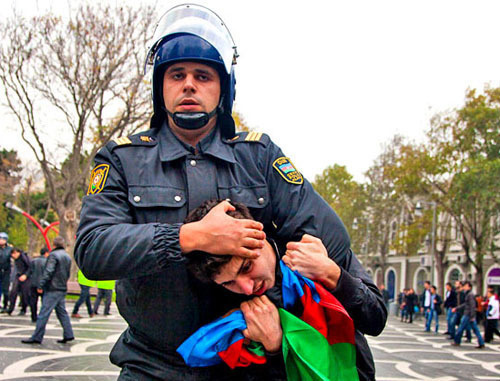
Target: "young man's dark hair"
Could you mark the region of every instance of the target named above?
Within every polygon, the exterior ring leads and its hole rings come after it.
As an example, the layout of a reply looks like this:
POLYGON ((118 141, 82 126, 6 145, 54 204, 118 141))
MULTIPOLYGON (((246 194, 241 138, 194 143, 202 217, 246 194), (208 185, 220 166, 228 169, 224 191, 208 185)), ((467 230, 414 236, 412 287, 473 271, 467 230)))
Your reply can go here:
POLYGON ((21 253, 23 252, 22 249, 18 248, 19 247, 14 247, 11 252, 21 253))
MULTIPOLYGON (((193 251, 186 256, 188 257, 187 267, 198 279, 206 283, 211 283, 214 276, 218 274, 223 266, 231 261, 232 257, 231 255, 214 255, 200 251, 193 251)), ((203 202, 201 205, 190 212, 184 221, 184 223, 189 223, 199 221, 204 217, 216 206, 224 200, 217 200, 213 199, 203 202)), ((237 202, 231 202, 231 205, 235 207, 235 211, 228 211, 227 214, 232 217, 238 219, 254 219, 246 206, 237 202)))

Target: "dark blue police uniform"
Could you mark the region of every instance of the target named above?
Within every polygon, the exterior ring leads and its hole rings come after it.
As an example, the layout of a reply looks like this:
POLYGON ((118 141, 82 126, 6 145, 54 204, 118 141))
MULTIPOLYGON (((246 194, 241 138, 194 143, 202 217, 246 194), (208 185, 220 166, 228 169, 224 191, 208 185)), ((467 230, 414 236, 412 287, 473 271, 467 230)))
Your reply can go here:
POLYGON ((255 219, 263 223, 267 234, 282 245, 291 240, 299 240, 304 233, 321 238, 330 255, 342 268, 342 274, 334 294, 343 304, 355 322, 358 366, 361 380, 374 379, 373 359, 363 334, 377 335, 383 330, 387 314, 381 295, 351 251, 347 232, 337 215, 313 189, 267 135, 253 132, 237 134, 233 139, 224 139, 217 127, 197 145, 197 149, 182 143, 165 124, 160 128, 155 128, 139 134, 111 142, 96 155, 88 196, 84 197, 74 256, 80 268, 89 279, 117 279, 117 304, 129 327, 116 344, 111 355, 112 362, 126 368, 121 374, 144 374, 144 379, 173 379, 181 374, 184 380, 221 379, 226 378, 225 368, 187 369, 175 349, 195 330, 223 312, 227 294, 213 286, 201 285, 187 273, 179 244, 179 229, 188 212, 208 199, 228 199, 246 204, 255 219))

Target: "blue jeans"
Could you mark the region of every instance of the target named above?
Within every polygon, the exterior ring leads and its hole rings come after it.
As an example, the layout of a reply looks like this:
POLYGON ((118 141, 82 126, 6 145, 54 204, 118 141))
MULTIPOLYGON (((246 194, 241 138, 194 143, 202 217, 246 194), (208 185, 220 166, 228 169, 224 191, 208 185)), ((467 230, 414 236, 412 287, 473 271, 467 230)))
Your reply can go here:
POLYGON ((448 333, 455 332, 455 327, 453 322, 453 329, 452 327, 452 323, 454 320, 454 315, 457 314, 452 312, 452 308, 451 307, 446 309, 447 330, 448 333))
POLYGON ((478 340, 479 345, 484 345, 484 341, 476 322, 476 320, 470 321, 469 317, 467 316, 462 316, 462 318, 459 327, 455 336, 455 343, 460 344, 463 332, 466 328, 472 329, 478 340))
POLYGON ((81 291, 80 296, 76 303, 75 304, 72 312, 73 314, 77 314, 80 307, 85 301, 87 309, 89 315, 92 315, 93 313, 90 295, 90 287, 88 286, 82 285, 80 284, 81 291))
MULTIPOLYGON (((456 336, 456 327, 457 323, 462 316, 455 312, 452 317, 451 324, 449 331, 450 336, 453 338, 456 336)), ((467 339, 470 341, 471 339, 471 331, 470 327, 465 327, 467 339)))
POLYGON ((65 301, 66 291, 47 291, 43 293, 42 302, 41 311, 39 312, 35 331, 31 338, 41 342, 43 339, 45 332, 46 325, 53 310, 55 309, 56 311, 57 318, 62 326, 63 330, 63 339, 69 339, 74 337, 74 336, 69 316, 66 310, 65 301))
POLYGON ((433 319, 434 319, 436 323, 435 327, 435 331, 437 334, 439 327, 439 320, 437 312, 435 309, 429 309, 426 316, 426 331, 430 331, 430 327, 433 319))
POLYGON ((102 289, 98 288, 98 293, 94 303, 94 311, 97 315, 100 303, 103 298, 105 299, 104 306, 104 314, 107 315, 110 313, 110 307, 112 299, 113 290, 102 289))

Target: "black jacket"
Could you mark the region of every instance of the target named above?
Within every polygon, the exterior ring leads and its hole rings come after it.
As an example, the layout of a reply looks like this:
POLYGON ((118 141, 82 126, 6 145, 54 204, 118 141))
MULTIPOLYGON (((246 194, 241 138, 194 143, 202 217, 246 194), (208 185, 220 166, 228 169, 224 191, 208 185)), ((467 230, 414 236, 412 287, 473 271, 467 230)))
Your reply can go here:
POLYGON ((47 291, 67 291, 67 282, 70 276, 71 262, 71 258, 65 251, 63 248, 56 248, 51 251, 48 258, 40 280, 39 287, 47 291))
POLYGON ((0 272, 3 272, 10 273, 11 269, 11 257, 12 247, 11 247, 7 245, 3 247, 0 247, 0 272))
POLYGON ((457 294, 455 290, 453 289, 451 289, 449 294, 444 303, 444 307, 447 308, 452 308, 457 306, 457 294))
POLYGON ((88 279, 117 279, 117 305, 131 328, 118 342, 112 354, 112 362, 122 366, 138 361, 147 362, 147 367, 158 367, 158 353, 162 353, 165 363, 181 367, 185 365, 175 349, 197 329, 225 312, 219 290, 200 284, 188 274, 178 240, 180 227, 188 212, 208 199, 228 199, 241 202, 248 206, 254 218, 264 224, 267 234, 282 246, 291 240, 300 240, 304 232, 321 238, 331 257, 344 269, 342 286, 337 287, 336 296, 353 318, 357 330, 358 361, 363 364, 364 380, 374 379, 374 367, 371 354, 363 334, 378 335, 384 329, 387 313, 380 292, 350 250, 350 241, 346 229, 334 211, 319 196, 266 134, 240 133, 232 140, 224 139, 217 128, 197 145, 198 153, 183 143, 165 125, 160 129, 156 129, 110 143, 97 154, 91 183, 83 202, 74 258, 88 279), (135 340, 134 348, 151 348, 151 353, 146 354, 144 349, 136 351, 127 343, 135 340))
POLYGON ((21 275, 25 275, 29 278, 31 275, 31 260, 28 255, 24 252, 21 252, 20 256, 14 261, 16 274, 16 277, 20 277, 21 275))
POLYGON ((47 261, 47 258, 43 256, 35 258, 34 258, 31 263, 32 270, 31 273, 31 286, 37 288, 41 288, 40 283, 41 278, 47 261))

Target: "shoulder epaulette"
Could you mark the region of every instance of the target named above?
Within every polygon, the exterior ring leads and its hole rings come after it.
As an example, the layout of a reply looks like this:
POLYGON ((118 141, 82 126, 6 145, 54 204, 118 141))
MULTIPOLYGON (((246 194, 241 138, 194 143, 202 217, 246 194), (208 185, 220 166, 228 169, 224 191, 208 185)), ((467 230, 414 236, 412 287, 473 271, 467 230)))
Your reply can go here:
POLYGON ((119 147, 132 146, 154 146, 158 143, 156 139, 148 135, 140 134, 130 136, 126 137, 122 137, 112 140, 112 145, 111 150, 119 147))
POLYGON ((235 137, 231 139, 228 139, 226 142, 230 144, 237 143, 260 143, 266 146, 270 139, 269 139, 268 135, 265 134, 260 132, 250 131, 252 132, 241 132, 237 133, 235 137))

